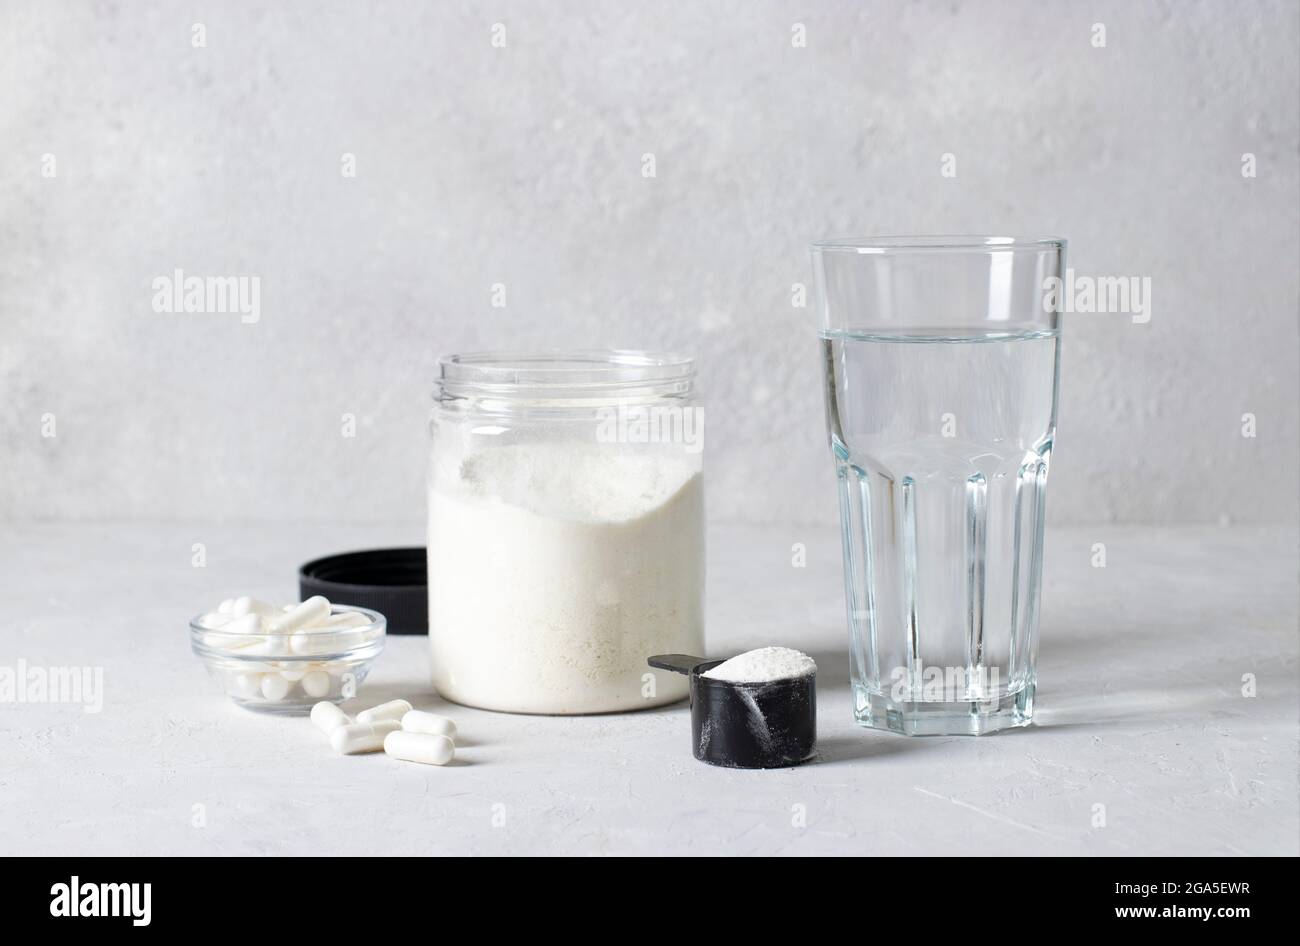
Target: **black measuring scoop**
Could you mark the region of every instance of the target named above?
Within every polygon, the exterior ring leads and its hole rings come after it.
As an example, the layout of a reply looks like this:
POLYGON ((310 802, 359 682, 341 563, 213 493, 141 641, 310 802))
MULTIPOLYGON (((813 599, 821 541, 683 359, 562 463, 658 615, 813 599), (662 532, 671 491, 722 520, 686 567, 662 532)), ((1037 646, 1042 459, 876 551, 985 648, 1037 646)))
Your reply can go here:
POLYGON ((741 683, 706 677, 702 674, 724 662, 680 654, 655 655, 648 659, 649 666, 689 676, 693 753, 696 759, 715 765, 738 768, 773 768, 797 765, 814 756, 816 739, 815 673, 767 682, 741 683))

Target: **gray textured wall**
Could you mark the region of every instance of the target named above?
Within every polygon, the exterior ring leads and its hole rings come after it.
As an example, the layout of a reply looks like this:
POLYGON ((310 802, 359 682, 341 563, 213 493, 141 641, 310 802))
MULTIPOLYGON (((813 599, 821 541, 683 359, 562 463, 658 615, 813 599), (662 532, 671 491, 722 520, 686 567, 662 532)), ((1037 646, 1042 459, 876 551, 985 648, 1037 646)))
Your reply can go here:
POLYGON ((1073 3, 463 2, 453 3, 99 4, 6 1, 0 22, 0 517, 421 518, 426 409, 438 353, 502 346, 676 347, 697 353, 709 409, 710 506, 716 517, 804 520, 834 518, 833 482, 824 438, 812 309, 791 306, 791 284, 812 282, 806 244, 829 233, 1047 232, 1068 236, 1077 272, 1151 277, 1152 320, 1079 315, 1066 322, 1059 439, 1050 506, 1057 521, 1297 521, 1298 14, 1296 2, 1073 3), (153 312, 151 280, 178 267, 193 275, 254 274, 261 278, 261 320, 153 312), (340 437, 341 414, 358 415, 358 437, 340 437), (491 284, 507 285, 507 307, 491 307, 491 284), (356 154, 356 178, 341 175, 342 153, 356 154), (942 154, 956 155, 956 178, 941 176, 942 154), (1241 436, 1243 413, 1256 415, 1257 437, 1241 436), (1244 152, 1256 154, 1257 177, 1242 177, 1244 152), (656 178, 642 177, 642 154, 656 155, 656 178), (206 48, 192 46, 193 23, 206 26, 206 48), (806 47, 792 45, 793 24, 806 24, 806 47), (1106 47, 1093 47, 1093 23, 1105 24, 1106 47), (493 23, 505 24, 505 48, 493 47, 493 23), (54 414, 56 437, 42 436, 43 415, 54 414))

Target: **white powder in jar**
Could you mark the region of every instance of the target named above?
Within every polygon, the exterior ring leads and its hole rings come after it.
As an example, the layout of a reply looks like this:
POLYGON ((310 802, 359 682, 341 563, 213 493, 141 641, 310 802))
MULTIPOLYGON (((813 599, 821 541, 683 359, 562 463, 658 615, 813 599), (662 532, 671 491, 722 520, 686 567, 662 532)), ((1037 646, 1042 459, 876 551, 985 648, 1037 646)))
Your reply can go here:
POLYGON ((688 682, 680 675, 650 671, 645 659, 655 653, 699 653, 703 648, 704 523, 702 476, 692 459, 604 445, 543 443, 494 446, 455 457, 432 475, 429 500, 430 642, 435 686, 444 697, 464 704, 502 711, 550 714, 579 714, 647 708, 684 698, 688 682), (643 678, 654 673, 653 693, 643 678))
POLYGON ((739 683, 764 683, 804 676, 816 672, 816 664, 812 658, 798 650, 774 646, 752 650, 732 658, 703 673, 704 677, 739 683))

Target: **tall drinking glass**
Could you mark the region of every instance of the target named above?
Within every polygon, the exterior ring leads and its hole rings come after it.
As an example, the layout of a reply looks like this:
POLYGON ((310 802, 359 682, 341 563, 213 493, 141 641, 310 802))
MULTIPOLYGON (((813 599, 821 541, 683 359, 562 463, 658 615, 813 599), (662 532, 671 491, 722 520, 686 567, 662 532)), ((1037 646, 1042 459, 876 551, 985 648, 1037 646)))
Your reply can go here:
POLYGON ((1046 303, 1051 279, 1063 276, 1065 240, 998 237, 889 237, 814 244, 829 439, 837 471, 855 715, 861 725, 912 735, 988 733, 1030 723, 1033 708, 1044 532, 1045 487, 1055 431, 1060 347, 1058 312, 1046 303))

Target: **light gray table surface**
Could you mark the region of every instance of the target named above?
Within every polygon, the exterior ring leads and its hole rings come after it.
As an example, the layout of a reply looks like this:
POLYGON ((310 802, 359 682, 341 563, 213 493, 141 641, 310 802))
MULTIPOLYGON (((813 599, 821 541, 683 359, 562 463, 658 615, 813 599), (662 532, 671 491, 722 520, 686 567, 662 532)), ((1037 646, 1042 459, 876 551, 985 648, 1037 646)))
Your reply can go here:
POLYGON ((409 765, 383 756, 335 757, 306 719, 266 717, 238 709, 217 692, 188 648, 185 622, 194 613, 236 592, 289 601, 297 564, 316 555, 353 548, 422 542, 419 525, 0 524, 0 664, 103 667, 103 708, 96 714, 74 705, 0 702, 0 852, 7 854, 963 854, 1297 854, 1300 850, 1297 790, 1297 546, 1294 529, 1055 527, 1048 535, 1036 725, 990 737, 908 738, 860 729, 851 719, 838 537, 825 527, 714 525, 709 536, 708 632, 710 653, 721 656, 769 643, 801 647, 819 661, 819 759, 799 768, 769 771, 724 770, 691 759, 686 705, 633 714, 562 718, 503 715, 446 705, 430 691, 424 640, 393 637, 351 709, 400 695, 456 718, 463 738, 456 764, 443 768, 409 765), (807 567, 792 566, 793 544, 807 545, 807 567), (1105 543, 1106 568, 1092 566, 1094 543, 1105 543), (206 567, 192 565, 194 542, 206 549, 206 567), (1247 674, 1254 676, 1254 696, 1242 694, 1247 674))

